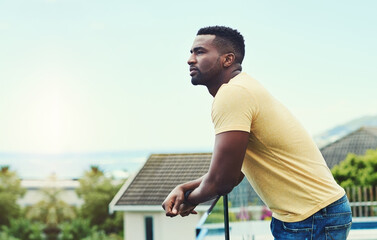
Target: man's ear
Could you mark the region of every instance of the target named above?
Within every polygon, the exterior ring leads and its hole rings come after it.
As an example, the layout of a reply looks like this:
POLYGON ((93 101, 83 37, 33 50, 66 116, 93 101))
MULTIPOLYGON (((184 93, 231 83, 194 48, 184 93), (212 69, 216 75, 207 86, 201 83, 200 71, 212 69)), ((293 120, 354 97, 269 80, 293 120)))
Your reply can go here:
POLYGON ((233 53, 226 53, 228 54, 224 54, 223 66, 226 68, 230 67, 235 61, 235 54, 233 53))

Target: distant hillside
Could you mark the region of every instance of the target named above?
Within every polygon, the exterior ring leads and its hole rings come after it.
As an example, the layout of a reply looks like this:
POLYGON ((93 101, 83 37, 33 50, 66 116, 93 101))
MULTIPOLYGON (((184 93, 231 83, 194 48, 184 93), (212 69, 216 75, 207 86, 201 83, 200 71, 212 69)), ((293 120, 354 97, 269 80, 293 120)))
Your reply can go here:
POLYGON ((321 134, 314 136, 315 141, 319 147, 322 147, 356 130, 363 126, 373 126, 377 127, 377 116, 366 116, 351 121, 328 130, 321 134))

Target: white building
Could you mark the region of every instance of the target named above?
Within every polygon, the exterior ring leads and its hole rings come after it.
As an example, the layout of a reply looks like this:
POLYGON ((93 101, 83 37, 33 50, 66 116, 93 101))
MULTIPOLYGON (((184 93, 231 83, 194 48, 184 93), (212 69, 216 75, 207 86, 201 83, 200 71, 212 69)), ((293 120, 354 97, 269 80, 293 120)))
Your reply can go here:
POLYGON ((18 200, 18 204, 23 207, 33 205, 39 202, 44 199, 43 189, 54 188, 59 190, 59 199, 65 201, 68 205, 75 206, 80 206, 83 204, 83 200, 78 197, 75 191, 79 186, 78 180, 61 180, 55 179, 57 178, 53 176, 49 178, 44 180, 21 180, 21 186, 26 189, 26 193, 22 198, 18 200))
POLYGON ((166 217, 161 205, 163 201, 172 189, 177 185, 200 177, 205 174, 208 170, 211 158, 211 153, 199 153, 197 154, 155 154, 151 155, 142 168, 136 175, 128 180, 122 187, 109 205, 110 212, 116 211, 120 211, 124 212, 124 226, 125 240, 174 240, 178 239, 183 240, 190 240, 195 239, 196 234, 195 230, 201 216, 209 207, 210 203, 202 204, 197 207, 198 215, 192 215, 183 218, 179 216, 174 218, 166 217))

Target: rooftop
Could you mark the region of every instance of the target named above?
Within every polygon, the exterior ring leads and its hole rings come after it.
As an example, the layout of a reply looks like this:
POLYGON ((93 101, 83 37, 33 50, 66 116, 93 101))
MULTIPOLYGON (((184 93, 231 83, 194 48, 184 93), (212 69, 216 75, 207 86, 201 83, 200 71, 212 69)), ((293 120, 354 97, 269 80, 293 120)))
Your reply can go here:
POLYGON ((366 150, 371 149, 377 149, 377 127, 362 127, 357 130, 334 142, 321 148, 321 152, 327 163, 330 169, 345 159, 349 153, 353 153, 357 155, 361 155, 365 154, 366 150))
POLYGON ((152 154, 141 169, 133 179, 126 183, 126 189, 122 188, 119 193, 121 194, 118 200, 116 201, 115 206, 126 205, 142 206, 144 205, 151 206, 156 205, 160 206, 166 197, 175 186, 182 183, 196 179, 207 173, 210 164, 212 153, 191 153, 189 154, 152 154))

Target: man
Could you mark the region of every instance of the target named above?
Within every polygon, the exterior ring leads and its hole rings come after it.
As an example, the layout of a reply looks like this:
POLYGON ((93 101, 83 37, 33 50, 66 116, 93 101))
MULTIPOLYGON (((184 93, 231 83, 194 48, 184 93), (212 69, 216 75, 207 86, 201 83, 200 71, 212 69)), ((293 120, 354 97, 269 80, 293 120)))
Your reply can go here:
POLYGON ((341 240, 347 237, 352 222, 351 211, 345 192, 335 181, 320 152, 310 136, 285 107, 265 90, 260 83, 242 71, 241 66, 245 52, 244 39, 238 31, 227 27, 215 26, 199 29, 191 49, 191 55, 188 60, 192 84, 206 86, 209 92, 214 98, 212 109, 212 118, 215 129, 215 144, 210 167, 207 173, 199 179, 179 185, 169 194, 162 205, 168 216, 173 217, 178 215, 185 216, 196 213, 195 208, 198 204, 205 202, 219 195, 228 194, 245 176, 258 194, 273 213, 271 229, 274 239, 294 239, 298 240, 311 239, 315 240, 328 239, 341 240))

